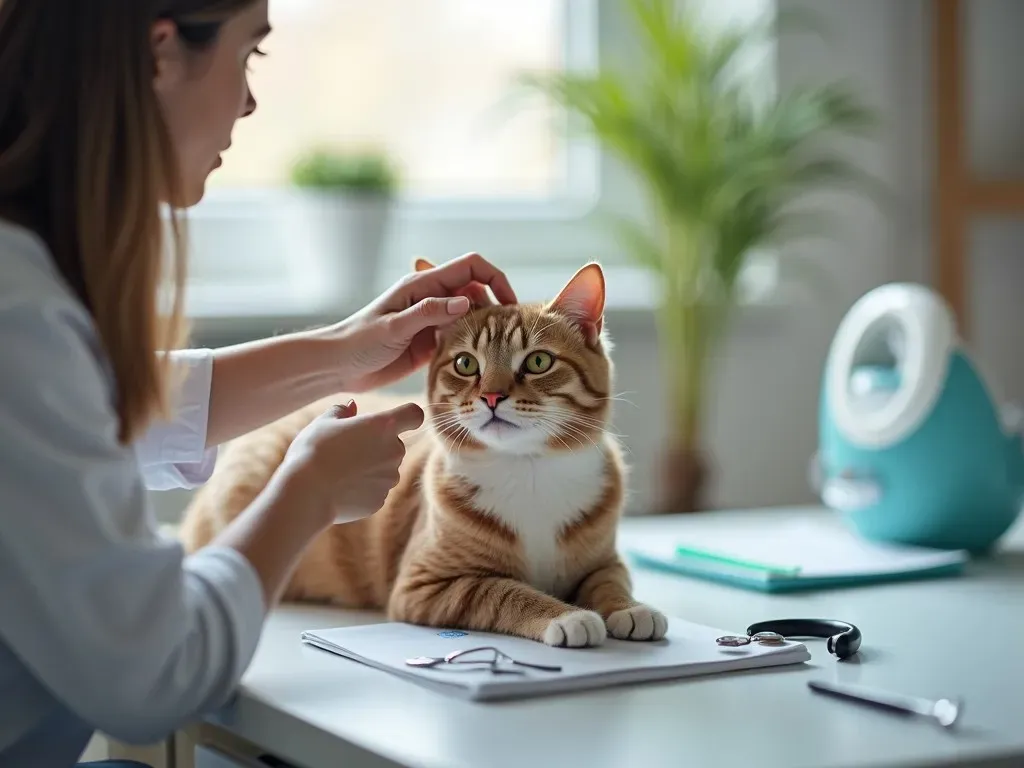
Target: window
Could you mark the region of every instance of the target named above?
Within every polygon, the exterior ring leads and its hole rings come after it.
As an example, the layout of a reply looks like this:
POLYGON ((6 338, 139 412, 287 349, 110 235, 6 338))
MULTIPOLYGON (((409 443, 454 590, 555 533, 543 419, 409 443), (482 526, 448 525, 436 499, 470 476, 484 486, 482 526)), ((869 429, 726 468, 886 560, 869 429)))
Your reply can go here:
POLYGON ((300 152, 320 142, 385 148, 402 171, 403 186, 389 223, 379 277, 382 287, 407 271, 415 255, 442 261, 475 249, 508 269, 521 264, 609 257, 608 246, 585 218, 599 196, 603 182, 598 150, 588 139, 566 138, 559 117, 540 98, 516 102, 515 79, 519 73, 556 68, 592 69, 597 66, 601 25, 615 25, 618 0, 517 0, 513 3, 464 0, 278 0, 270 5, 273 32, 263 44, 267 58, 252 57, 250 82, 259 105, 255 114, 237 124, 223 166, 211 176, 204 201, 189 213, 192 249, 190 312, 238 315, 261 311, 294 312, 310 304, 307 287, 322 279, 292 235, 287 213, 297 201, 289 179, 290 161, 300 152))
POLYGON ((518 72, 561 68, 565 62, 568 0, 518 0, 514 3, 493 3, 465 0, 282 0, 271 5, 272 34, 262 47, 270 58, 253 58, 250 82, 260 105, 256 113, 238 124, 225 164, 212 179, 212 189, 275 187, 287 184, 290 160, 311 145, 326 142, 345 147, 377 147, 386 150, 402 168, 405 196, 415 199, 508 198, 550 197, 559 194, 567 183, 560 136, 552 131, 554 116, 541 105, 507 109, 507 98, 518 72))
POLYGON ((288 187, 290 162, 307 148, 324 143, 346 148, 372 147, 385 150, 401 169, 403 201, 411 203, 531 202, 563 197, 587 183, 587 177, 574 178, 571 152, 560 130, 558 116, 541 101, 515 102, 515 80, 519 73, 587 65, 594 39, 588 32, 590 0, 518 0, 514 3, 492 3, 473 0, 282 0, 270 6, 272 33, 262 47, 270 56, 252 59, 250 82, 259 104, 256 113, 238 123, 223 166, 210 178, 210 202, 215 203, 288 187))
MULTIPOLYGON (((514 79, 520 72, 563 68, 593 70, 602 59, 629 59, 636 55, 622 0, 277 0, 269 5, 274 31, 261 47, 270 55, 252 60, 251 85, 259 105, 255 114, 238 123, 222 167, 211 176, 205 200, 190 213, 192 249, 190 312, 195 316, 302 315, 315 303, 315 286, 327 280, 296 236, 288 212, 297 201, 288 179, 292 158, 320 142, 384 148, 401 168, 403 186, 389 223, 378 278, 381 289, 407 271, 416 255, 442 262, 468 251, 479 251, 521 281, 545 292, 552 267, 559 281, 588 260, 625 265, 619 244, 599 223, 604 212, 641 216, 642 199, 627 172, 604 156, 590 139, 565 136, 561 119, 539 99, 515 101, 514 79)), ((718 0, 718 5, 746 7, 766 0, 718 0)), ((628 303, 632 292, 623 287, 619 297, 628 303)))

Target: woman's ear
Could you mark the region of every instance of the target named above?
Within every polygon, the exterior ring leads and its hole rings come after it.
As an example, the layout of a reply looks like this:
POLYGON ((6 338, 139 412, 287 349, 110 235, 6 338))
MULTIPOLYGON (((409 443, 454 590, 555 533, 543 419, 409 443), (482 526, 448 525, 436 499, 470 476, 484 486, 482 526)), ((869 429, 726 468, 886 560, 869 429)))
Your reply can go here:
POLYGON ((184 79, 185 71, 185 65, 184 56, 176 24, 172 20, 160 19, 152 25, 150 37, 154 66, 154 90, 165 93, 177 86, 184 79))

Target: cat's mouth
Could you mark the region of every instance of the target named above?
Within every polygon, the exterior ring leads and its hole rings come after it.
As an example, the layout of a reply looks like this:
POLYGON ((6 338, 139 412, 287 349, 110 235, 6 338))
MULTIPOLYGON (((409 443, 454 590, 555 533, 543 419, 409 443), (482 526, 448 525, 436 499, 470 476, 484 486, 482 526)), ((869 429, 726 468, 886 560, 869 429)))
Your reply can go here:
POLYGON ((502 418, 496 414, 492 414, 489 420, 480 427, 481 430, 496 430, 512 428, 517 430, 520 426, 513 423, 502 418))

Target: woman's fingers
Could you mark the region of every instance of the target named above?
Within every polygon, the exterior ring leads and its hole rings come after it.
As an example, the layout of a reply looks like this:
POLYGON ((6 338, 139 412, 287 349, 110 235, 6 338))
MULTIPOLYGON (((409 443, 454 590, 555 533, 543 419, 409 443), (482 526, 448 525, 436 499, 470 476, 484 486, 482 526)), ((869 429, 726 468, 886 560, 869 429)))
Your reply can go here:
MULTIPOLYGON (((480 284, 480 293, 487 295, 482 286, 489 286, 498 302, 502 304, 517 304, 517 297, 504 273, 484 259, 480 254, 470 253, 437 267, 418 273, 419 277, 414 282, 417 294, 414 298, 414 303, 429 296, 448 295, 461 291, 475 283, 480 284)), ((479 295, 469 297, 475 303, 479 295)))
POLYGON ((469 299, 464 296, 444 299, 435 297, 423 299, 404 311, 391 315, 388 319, 392 335, 406 345, 419 333, 428 328, 447 325, 462 317, 471 308, 469 299))
POLYGON ((474 308, 483 308, 498 305, 488 292, 486 286, 476 282, 473 282, 456 291, 456 295, 468 298, 474 308))

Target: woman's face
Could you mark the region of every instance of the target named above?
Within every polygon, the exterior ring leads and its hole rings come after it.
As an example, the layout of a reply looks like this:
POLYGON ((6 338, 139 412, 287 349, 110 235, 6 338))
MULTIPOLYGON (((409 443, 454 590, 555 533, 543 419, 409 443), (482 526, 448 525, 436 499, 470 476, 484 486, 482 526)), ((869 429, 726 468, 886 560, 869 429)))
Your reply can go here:
POLYGON ((230 146, 233 127, 237 120, 252 113, 257 105, 248 86, 248 67, 251 57, 258 54, 257 46, 269 32, 268 0, 255 0, 251 4, 231 17, 222 25, 217 40, 208 48, 198 51, 190 49, 181 39, 173 22, 161 21, 154 25, 152 41, 156 63, 154 86, 179 162, 186 207, 202 200, 208 175, 221 164, 221 154, 230 146))

